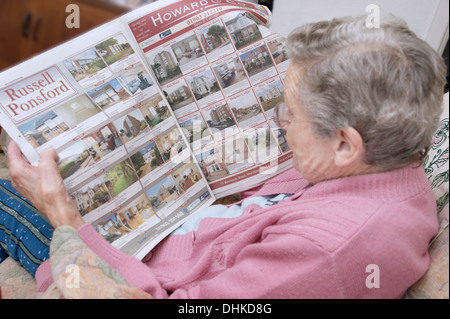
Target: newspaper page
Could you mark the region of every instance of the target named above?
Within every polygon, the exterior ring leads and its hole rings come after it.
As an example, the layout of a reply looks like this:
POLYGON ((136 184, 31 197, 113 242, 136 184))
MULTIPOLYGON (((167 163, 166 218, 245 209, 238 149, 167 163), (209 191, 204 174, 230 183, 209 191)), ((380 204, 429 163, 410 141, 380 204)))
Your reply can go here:
POLYGON ((0 74, 0 126, 19 146, 31 164, 37 165, 42 151, 53 147, 59 155, 58 167, 66 187, 84 220, 92 224, 105 239, 125 253, 142 258, 161 240, 193 214, 213 203, 215 199, 254 187, 290 167, 291 154, 282 132, 272 122, 274 106, 282 100, 284 75, 289 62, 284 51, 285 40, 264 27, 270 21, 270 13, 265 7, 241 1, 225 0, 164 0, 142 7, 0 74))
POLYGON ((58 166, 66 187, 84 220, 92 224, 105 239, 124 252, 142 259, 158 242, 189 217, 203 207, 209 206, 215 199, 194 157, 171 109, 151 72, 146 67, 122 24, 117 20, 0 74, 0 125, 19 146, 32 164, 36 165, 43 150, 52 148, 56 150, 60 158, 58 166))
POLYGON ((143 56, 157 83, 161 88, 180 125, 211 188, 217 197, 223 197, 259 185, 271 177, 291 167, 292 152, 288 148, 284 133, 272 122, 274 105, 283 100, 283 80, 289 63, 285 50, 285 39, 267 29, 271 16, 270 10, 262 6, 242 1, 226 0, 183 1, 163 1, 164 5, 148 6, 148 12, 137 10, 123 17, 123 21, 130 27, 131 35, 136 41, 143 56))

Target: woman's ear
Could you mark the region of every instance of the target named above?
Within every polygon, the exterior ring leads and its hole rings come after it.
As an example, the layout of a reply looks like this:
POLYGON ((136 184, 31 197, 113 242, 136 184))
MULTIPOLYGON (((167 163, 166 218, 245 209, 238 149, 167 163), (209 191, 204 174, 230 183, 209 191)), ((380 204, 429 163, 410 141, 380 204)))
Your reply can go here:
POLYGON ((339 167, 347 167, 353 165, 363 157, 365 150, 363 141, 361 136, 358 131, 351 127, 347 127, 338 131, 334 138, 336 139, 335 146, 335 165, 339 167))

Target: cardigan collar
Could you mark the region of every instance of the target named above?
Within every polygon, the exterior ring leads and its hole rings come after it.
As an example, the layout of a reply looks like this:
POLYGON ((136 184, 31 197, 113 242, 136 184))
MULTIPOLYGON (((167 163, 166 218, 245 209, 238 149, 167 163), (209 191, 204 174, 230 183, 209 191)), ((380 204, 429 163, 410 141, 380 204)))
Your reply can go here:
POLYGON ((303 195, 304 197, 315 196, 326 196, 339 193, 340 194, 346 193, 351 196, 361 194, 387 200, 399 200, 413 196, 424 189, 424 181, 428 186, 429 184, 421 165, 415 163, 403 168, 385 172, 344 177, 330 180, 326 180, 313 185, 303 178, 301 174, 293 168, 273 178, 265 183, 253 196, 262 196, 279 194, 283 193, 288 194, 293 194, 290 200, 294 200, 303 195))

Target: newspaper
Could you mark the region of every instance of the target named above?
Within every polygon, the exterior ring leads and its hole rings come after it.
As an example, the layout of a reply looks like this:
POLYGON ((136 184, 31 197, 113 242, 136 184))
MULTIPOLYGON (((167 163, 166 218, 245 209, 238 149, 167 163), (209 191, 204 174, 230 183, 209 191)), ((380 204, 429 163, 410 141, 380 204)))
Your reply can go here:
POLYGON ((292 154, 287 145, 284 134, 273 122, 273 107, 282 100, 284 76, 289 63, 284 50, 285 39, 269 31, 270 11, 263 6, 235 0, 171 0, 157 2, 144 6, 0 74, 0 125, 19 146, 31 164, 37 165, 41 151, 54 148, 60 157, 58 166, 66 187, 84 220, 92 224, 101 235, 116 247, 128 254, 142 258, 162 239, 192 215, 221 197, 257 186, 273 176, 289 168, 292 154))

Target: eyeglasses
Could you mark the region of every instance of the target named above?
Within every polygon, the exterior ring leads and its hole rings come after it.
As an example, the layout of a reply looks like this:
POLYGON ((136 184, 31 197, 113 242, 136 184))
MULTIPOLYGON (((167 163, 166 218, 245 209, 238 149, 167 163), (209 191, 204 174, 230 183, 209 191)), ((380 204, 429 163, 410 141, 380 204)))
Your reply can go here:
POLYGON ((296 121, 303 122, 314 122, 309 120, 293 119, 289 119, 293 116, 292 114, 289 110, 286 103, 284 102, 280 102, 275 106, 274 111, 274 115, 273 120, 278 127, 283 130, 286 130, 291 123, 296 121))

